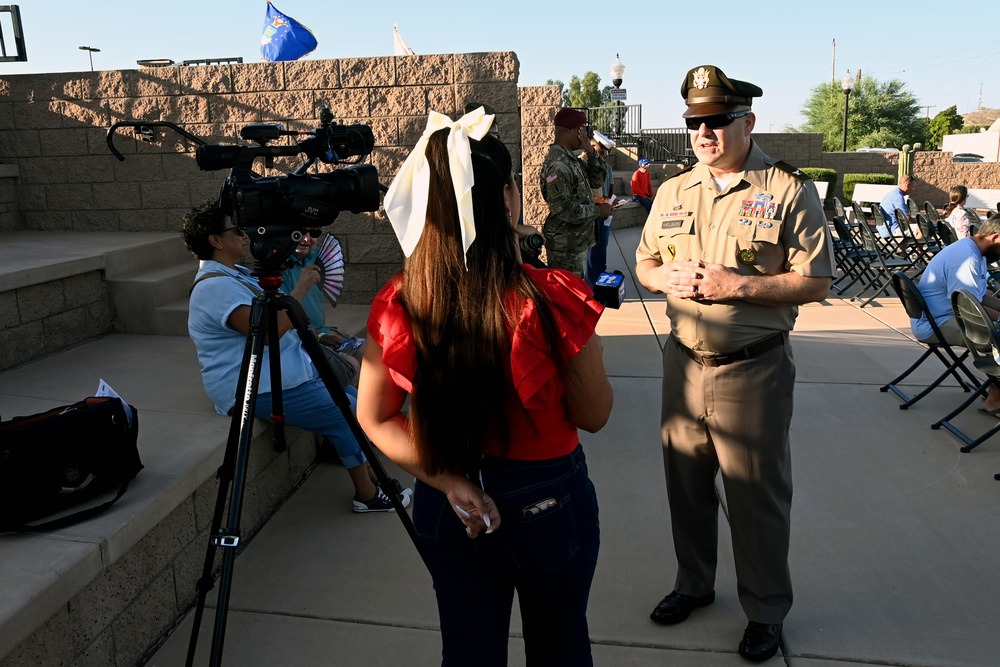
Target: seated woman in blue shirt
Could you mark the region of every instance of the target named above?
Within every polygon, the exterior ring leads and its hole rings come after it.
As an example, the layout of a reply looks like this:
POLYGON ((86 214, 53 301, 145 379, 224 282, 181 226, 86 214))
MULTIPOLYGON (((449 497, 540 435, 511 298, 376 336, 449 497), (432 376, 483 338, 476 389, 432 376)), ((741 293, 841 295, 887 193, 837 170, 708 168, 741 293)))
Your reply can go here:
MULTIPOLYGON (((248 239, 215 200, 191 209, 182 224, 182 236, 189 250, 201 261, 190 297, 188 328, 199 358, 205 390, 219 414, 230 414, 235 407, 237 383, 250 324, 251 305, 260 288, 248 269, 238 264, 245 255, 248 239)), ((282 399, 286 424, 326 436, 332 441, 353 482, 355 491, 352 507, 354 512, 392 511, 393 507, 385 491, 378 484, 346 420, 324 385, 285 312, 277 312, 277 322, 280 341, 282 399)), ((267 348, 259 366, 260 381, 255 413, 257 417, 269 420, 271 413, 271 382, 267 348)), ((351 386, 346 391, 353 408, 356 404, 356 391, 351 386)), ((404 506, 408 505, 410 491, 401 492, 404 506)), ((290 293, 293 298, 302 298, 298 286, 290 293)), ((312 285, 303 281, 301 292, 312 285)))

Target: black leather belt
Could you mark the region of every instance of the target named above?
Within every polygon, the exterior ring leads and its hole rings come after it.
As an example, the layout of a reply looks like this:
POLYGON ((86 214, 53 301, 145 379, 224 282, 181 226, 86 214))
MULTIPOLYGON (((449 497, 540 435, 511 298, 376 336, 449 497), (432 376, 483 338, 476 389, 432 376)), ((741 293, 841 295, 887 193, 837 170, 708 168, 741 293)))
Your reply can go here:
POLYGON ((703 355, 683 345, 676 337, 672 336, 673 340, 682 351, 693 360, 703 366, 712 367, 724 366, 735 362, 753 358, 784 344, 785 334, 778 332, 740 350, 726 354, 709 354, 703 355))

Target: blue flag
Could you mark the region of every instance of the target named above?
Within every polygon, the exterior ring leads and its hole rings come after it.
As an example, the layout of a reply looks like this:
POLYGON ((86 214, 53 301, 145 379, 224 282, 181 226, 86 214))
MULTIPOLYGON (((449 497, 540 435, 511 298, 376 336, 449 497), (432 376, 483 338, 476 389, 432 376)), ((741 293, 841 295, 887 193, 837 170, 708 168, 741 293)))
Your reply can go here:
POLYGON ((317 46, 317 40, 309 29, 297 21, 279 11, 268 1, 264 28, 261 40, 261 57, 267 61, 289 61, 296 60, 313 51, 317 46))

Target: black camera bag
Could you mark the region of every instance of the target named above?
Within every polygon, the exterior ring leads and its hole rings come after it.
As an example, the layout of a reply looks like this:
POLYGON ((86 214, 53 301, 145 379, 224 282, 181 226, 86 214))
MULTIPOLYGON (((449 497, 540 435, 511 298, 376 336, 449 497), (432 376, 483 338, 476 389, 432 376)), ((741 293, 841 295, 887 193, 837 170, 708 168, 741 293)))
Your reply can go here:
POLYGON ((111 397, 90 397, 74 404, 55 408, 42 413, 0 422, 0 531, 39 531, 57 529, 92 517, 106 510, 123 495, 129 482, 143 468, 137 449, 138 419, 136 410, 131 405, 131 426, 122 400, 111 397), (41 524, 27 525, 32 521, 66 510, 115 488, 119 490, 113 499, 41 524))

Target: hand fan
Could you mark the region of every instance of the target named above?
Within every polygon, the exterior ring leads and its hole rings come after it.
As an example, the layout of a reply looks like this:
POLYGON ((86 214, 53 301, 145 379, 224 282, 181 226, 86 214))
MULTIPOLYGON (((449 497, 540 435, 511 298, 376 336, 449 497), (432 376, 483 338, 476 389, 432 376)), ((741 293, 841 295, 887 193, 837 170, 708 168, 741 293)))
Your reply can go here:
POLYGON ((336 302, 341 292, 344 276, 344 262, 343 253, 339 242, 332 234, 328 234, 319 247, 318 255, 315 263, 320 267, 323 277, 320 284, 321 290, 333 306, 336 306, 336 302))

